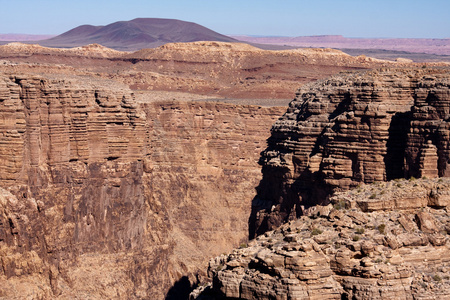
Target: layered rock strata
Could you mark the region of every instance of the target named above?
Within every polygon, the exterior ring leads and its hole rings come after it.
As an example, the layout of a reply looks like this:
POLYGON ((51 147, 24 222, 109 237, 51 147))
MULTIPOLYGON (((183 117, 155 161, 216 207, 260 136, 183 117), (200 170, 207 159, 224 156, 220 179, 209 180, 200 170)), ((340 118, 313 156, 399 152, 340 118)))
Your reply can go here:
MULTIPOLYGON (((333 200, 334 205, 312 207, 303 216, 261 236, 229 254, 220 256, 210 261, 209 272, 214 284, 195 290, 190 299, 448 299, 450 295, 450 256, 449 237, 450 229, 448 205, 440 208, 432 208, 433 202, 429 202, 420 208, 403 210, 389 207, 368 213, 350 205, 353 199, 364 208, 363 202, 372 202, 374 190, 380 191, 381 185, 363 185, 357 189, 337 195, 333 200)), ((403 203, 412 202, 410 196, 444 190, 448 193, 450 183, 449 179, 394 181, 385 184, 385 197, 391 196, 403 203)))
POLYGON ((10 75, 0 77, 0 266, 0 297, 11 299, 38 298, 44 299, 65 298, 165 298, 170 287, 178 280, 189 288, 196 280, 195 275, 208 258, 229 250, 247 238, 247 218, 259 171, 257 160, 268 136, 267 130, 281 112, 279 108, 184 102, 154 102, 145 105, 137 103, 130 90, 113 82, 67 77, 63 79, 38 76, 10 75))
POLYGON ((337 75, 302 87, 284 115, 273 125, 267 148, 263 153, 261 159, 263 178, 253 203, 253 209, 250 221, 250 236, 255 236, 302 215, 305 208, 318 204, 326 204, 331 193, 339 189, 347 189, 361 184, 406 177, 437 176, 448 176, 450 153, 449 141, 450 75, 448 69, 381 69, 379 70, 337 75))

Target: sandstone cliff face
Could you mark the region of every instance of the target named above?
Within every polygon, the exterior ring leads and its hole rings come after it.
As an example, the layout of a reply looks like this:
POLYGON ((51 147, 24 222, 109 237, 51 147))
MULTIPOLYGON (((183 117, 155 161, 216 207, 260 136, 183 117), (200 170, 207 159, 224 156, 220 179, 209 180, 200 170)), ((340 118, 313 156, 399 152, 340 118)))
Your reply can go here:
POLYGON ((129 92, 108 86, 95 87, 86 82, 69 82, 49 80, 37 77, 16 76, 2 79, 2 158, 4 166, 0 178, 2 187, 8 189, 15 197, 9 196, 4 202, 1 220, 4 238, 2 242, 2 292, 5 297, 15 296, 21 298, 22 294, 10 294, 17 286, 38 297, 74 297, 79 292, 124 296, 131 292, 140 295, 153 294, 151 288, 138 285, 140 281, 153 281, 152 285, 167 285, 170 280, 168 273, 159 277, 146 275, 167 268, 169 247, 164 246, 169 225, 150 214, 151 198, 145 194, 144 187, 147 175, 144 171, 143 158, 147 152, 145 143, 147 131, 144 114, 138 110, 129 92), (161 233, 151 236, 152 228, 158 228, 161 233), (135 273, 136 281, 126 274, 130 271, 135 273), (110 268, 109 276, 103 276, 105 268, 110 268), (109 287, 97 292, 100 284, 109 287))
POLYGON ((170 234, 174 241, 174 255, 178 260, 178 264, 185 264, 187 273, 195 273, 210 258, 209 253, 217 255, 235 247, 248 240, 248 217, 251 211, 251 202, 260 178, 260 168, 257 163, 260 152, 266 147, 266 140, 269 135, 267 129, 279 116, 282 109, 278 107, 266 108, 254 106, 245 106, 203 102, 172 102, 143 103, 143 106, 151 132, 149 136, 149 151, 145 162, 145 167, 151 175, 150 189, 156 202, 162 204, 168 212, 168 221, 172 227, 170 234))
POLYGON ((307 216, 303 216, 261 236, 250 242, 248 246, 235 250, 228 256, 223 255, 210 261, 209 273, 213 280, 212 286, 197 290, 191 294, 191 299, 447 299, 450 295, 450 260, 448 194, 440 200, 446 200, 447 209, 432 208, 427 205, 433 205, 433 197, 428 196, 429 203, 425 202, 420 209, 392 209, 392 207, 380 208, 375 212, 367 213, 356 207, 351 208, 355 201, 364 208, 363 202, 373 202, 373 192, 383 190, 387 198, 394 197, 399 204, 411 202, 408 196, 424 193, 430 195, 439 191, 448 191, 450 187, 449 179, 420 180, 411 181, 403 180, 371 185, 363 185, 357 189, 336 195, 333 201, 334 205, 312 207, 306 212, 307 216))
POLYGON ((117 87, 118 83, 78 79, 51 79, 47 77, 10 75, 1 77, 0 84, 0 208, 0 297, 7 298, 151 298, 164 298, 170 286, 184 275, 195 281, 194 275, 207 258, 229 250, 247 237, 246 217, 250 212, 250 201, 258 179, 257 157, 263 148, 268 127, 280 113, 279 109, 200 103, 162 102, 140 105, 127 88, 117 87), (212 248, 207 241, 218 243, 212 248), (242 152, 247 156, 233 156, 242 152))
POLYGON ((449 147, 448 120, 450 93, 450 76, 447 69, 411 70, 382 69, 374 71, 338 75, 300 88, 295 100, 291 102, 286 113, 274 124, 268 146, 261 158, 263 178, 254 201, 251 219, 251 236, 276 227, 289 220, 301 216, 307 207, 328 202, 327 196, 338 189, 347 189, 360 184, 413 176, 448 176, 449 147))

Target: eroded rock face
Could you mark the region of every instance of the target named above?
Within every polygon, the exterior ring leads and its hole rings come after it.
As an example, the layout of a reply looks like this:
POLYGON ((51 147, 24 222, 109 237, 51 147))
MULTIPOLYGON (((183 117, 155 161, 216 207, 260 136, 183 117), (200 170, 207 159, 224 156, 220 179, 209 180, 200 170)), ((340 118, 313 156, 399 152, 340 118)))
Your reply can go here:
POLYGON ((129 92, 112 86, 96 86, 88 81, 72 82, 25 76, 16 76, 1 79, 2 148, 3 166, 0 180, 3 188, 8 189, 15 197, 8 196, 2 208, 2 226, 5 237, 1 242, 2 260, 2 292, 5 297, 15 296, 9 292, 18 286, 35 294, 39 297, 72 297, 80 293, 124 296, 133 293, 137 295, 156 295, 162 291, 152 290, 151 285, 168 285, 171 275, 167 273, 157 277, 148 275, 168 267, 168 258, 171 247, 168 243, 167 233, 170 227, 163 218, 152 216, 152 197, 145 193, 144 187, 149 175, 144 172, 143 158, 147 152, 145 143, 148 130, 144 113, 138 109, 129 92), (95 292, 101 284, 112 287, 108 290, 95 292), (133 272, 136 280, 132 280, 128 272, 133 272), (108 277, 104 272, 109 265, 108 277), (147 282, 146 286, 139 285, 142 281, 147 282), (158 228, 157 234, 152 233, 154 228, 158 228))
POLYGON ((196 280, 194 276, 210 257, 229 250, 247 238, 247 219, 259 171, 257 159, 267 137, 267 129, 280 114, 280 108, 264 108, 201 103, 163 102, 141 105, 137 103, 129 89, 120 87, 115 82, 95 81, 91 78, 50 79, 46 77, 13 75, 0 77, 0 211, 0 297, 11 298, 129 298, 164 298, 169 288, 183 276, 189 276, 188 287, 196 280), (208 241, 217 244, 210 248, 208 241), (235 156, 239 151, 246 156, 235 156))
MULTIPOLYGON (((333 199, 333 205, 311 207, 305 215, 278 228, 259 236, 243 248, 235 250, 227 256, 223 255, 210 261, 209 271, 213 284, 191 294, 191 299, 446 299, 450 296, 449 249, 449 215, 448 208, 435 209, 425 205, 418 209, 380 209, 374 212, 368 213, 351 206, 353 200, 361 202, 372 201, 372 197, 364 197, 380 190, 379 185, 365 185, 357 189, 340 194, 333 199)), ((437 188, 448 190, 450 180, 444 179, 424 180, 420 179, 413 182, 401 181, 402 186, 397 186, 398 181, 391 182, 385 194, 394 196, 399 202, 407 202, 408 198, 400 201, 401 195, 406 195, 405 188, 412 195, 437 188)))
POLYGON ((382 69, 380 70, 338 75, 300 88, 295 100, 291 102, 287 112, 274 124, 268 147, 262 155, 260 162, 262 166, 263 178, 253 203, 253 209, 250 221, 250 236, 255 236, 302 215, 305 208, 318 204, 326 204, 331 193, 339 189, 348 189, 362 183, 391 180, 395 178, 448 176, 450 153, 449 143, 450 75, 448 69, 412 70, 382 69))

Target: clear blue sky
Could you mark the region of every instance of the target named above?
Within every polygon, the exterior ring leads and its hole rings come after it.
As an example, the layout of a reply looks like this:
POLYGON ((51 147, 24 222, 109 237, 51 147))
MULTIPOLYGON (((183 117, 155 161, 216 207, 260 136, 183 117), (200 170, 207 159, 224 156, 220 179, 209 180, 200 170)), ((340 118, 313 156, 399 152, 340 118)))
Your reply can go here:
POLYGON ((271 35, 279 36, 332 35, 343 35, 347 37, 392 37, 415 38, 450 38, 450 0, 286 0, 134 0, 22 0, 18 1, 8 0, 0 0, 0 33, 59 34, 78 26, 86 24, 97 25, 106 25, 113 22, 129 20, 139 17, 173 18, 197 23, 224 34, 271 35))

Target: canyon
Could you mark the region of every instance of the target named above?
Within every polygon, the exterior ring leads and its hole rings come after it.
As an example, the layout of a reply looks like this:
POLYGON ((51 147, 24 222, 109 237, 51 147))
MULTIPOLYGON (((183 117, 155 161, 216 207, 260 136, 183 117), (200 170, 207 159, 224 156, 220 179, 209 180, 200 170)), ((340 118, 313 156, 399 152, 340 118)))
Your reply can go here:
MULTIPOLYGON (((333 288, 332 297, 346 295, 365 298, 360 290, 380 274, 372 270, 371 281, 361 281, 348 270, 348 266, 373 267, 362 256, 361 245, 350 240, 356 226, 367 226, 363 240, 371 240, 378 230, 369 226, 383 222, 389 231, 405 234, 396 222, 403 215, 416 224, 407 233, 420 229, 426 237, 416 245, 403 244, 387 254, 381 236, 377 236, 374 255, 386 261, 392 253, 397 259, 414 246, 414 253, 432 253, 434 257, 427 272, 443 279, 437 286, 435 295, 448 295, 446 273, 435 265, 446 259, 448 218, 446 197, 418 200, 409 208, 417 211, 395 212, 405 207, 389 207, 382 196, 368 200, 330 199, 329 195, 361 185, 407 177, 447 177, 449 73, 446 63, 417 64, 406 61, 391 62, 364 57, 353 57, 332 49, 306 49, 279 51, 260 50, 248 45, 213 42, 183 43, 132 52, 122 52, 95 45, 66 49, 55 49, 17 43, 0 46, 0 191, 0 297, 5 299, 132 298, 185 299, 193 288, 211 281, 212 285, 204 290, 222 297, 258 298, 267 291, 263 287, 259 293, 255 285, 274 284, 281 291, 299 284, 294 279, 286 281, 285 274, 300 276, 296 265, 288 271, 272 272, 259 283, 252 273, 257 253, 264 253, 273 260, 266 247, 276 244, 286 251, 304 252, 319 260, 313 273, 327 267, 326 252, 321 241, 307 239, 312 229, 318 227, 328 237, 343 233, 333 243, 341 245, 342 262, 337 272, 351 282, 345 285, 328 270, 324 276, 333 288), (428 220, 427 215, 433 215, 434 230, 413 219, 428 220), (250 275, 246 290, 240 293, 242 279, 240 271, 250 275), (350 223, 346 213, 365 220, 350 223), (305 236, 287 237, 287 232, 298 231, 305 236), (375 216, 363 217, 369 211, 377 211, 375 216), (343 209, 331 208, 343 202, 343 209)), ((440 195, 448 186, 435 180, 426 189, 440 195)), ((385 283, 395 286, 416 276, 414 270, 398 280, 385 283)), ((414 269, 416 256, 405 256, 408 267, 414 269)), ((386 264, 386 275, 398 272, 386 264)), ((291 268, 282 262, 277 268, 291 268)), ((280 291, 280 300, 289 295, 280 291)), ((432 284, 421 288, 428 292, 432 284)))
POLYGON ((198 289, 191 295, 191 299, 383 299, 391 298, 410 299, 446 299, 450 296, 449 251, 449 182, 448 178, 449 146, 450 74, 447 69, 380 69, 346 74, 342 73, 301 87, 284 115, 273 124, 267 148, 262 152, 260 161, 263 176, 254 199, 249 225, 250 237, 256 238, 231 253, 211 259, 208 270, 212 284, 198 289))
POLYGON ((267 128, 281 113, 280 108, 260 107, 217 103, 168 101, 147 103, 138 103, 129 89, 116 83, 87 81, 77 78, 61 80, 18 75, 2 77, 0 104, 2 119, 1 182, 2 188, 1 217, 2 297, 69 298, 87 296, 97 298, 150 297, 163 298, 170 286, 183 276, 194 276, 206 258, 228 251, 247 239, 247 219, 250 212, 250 202, 259 178, 258 158, 268 134, 267 128))

